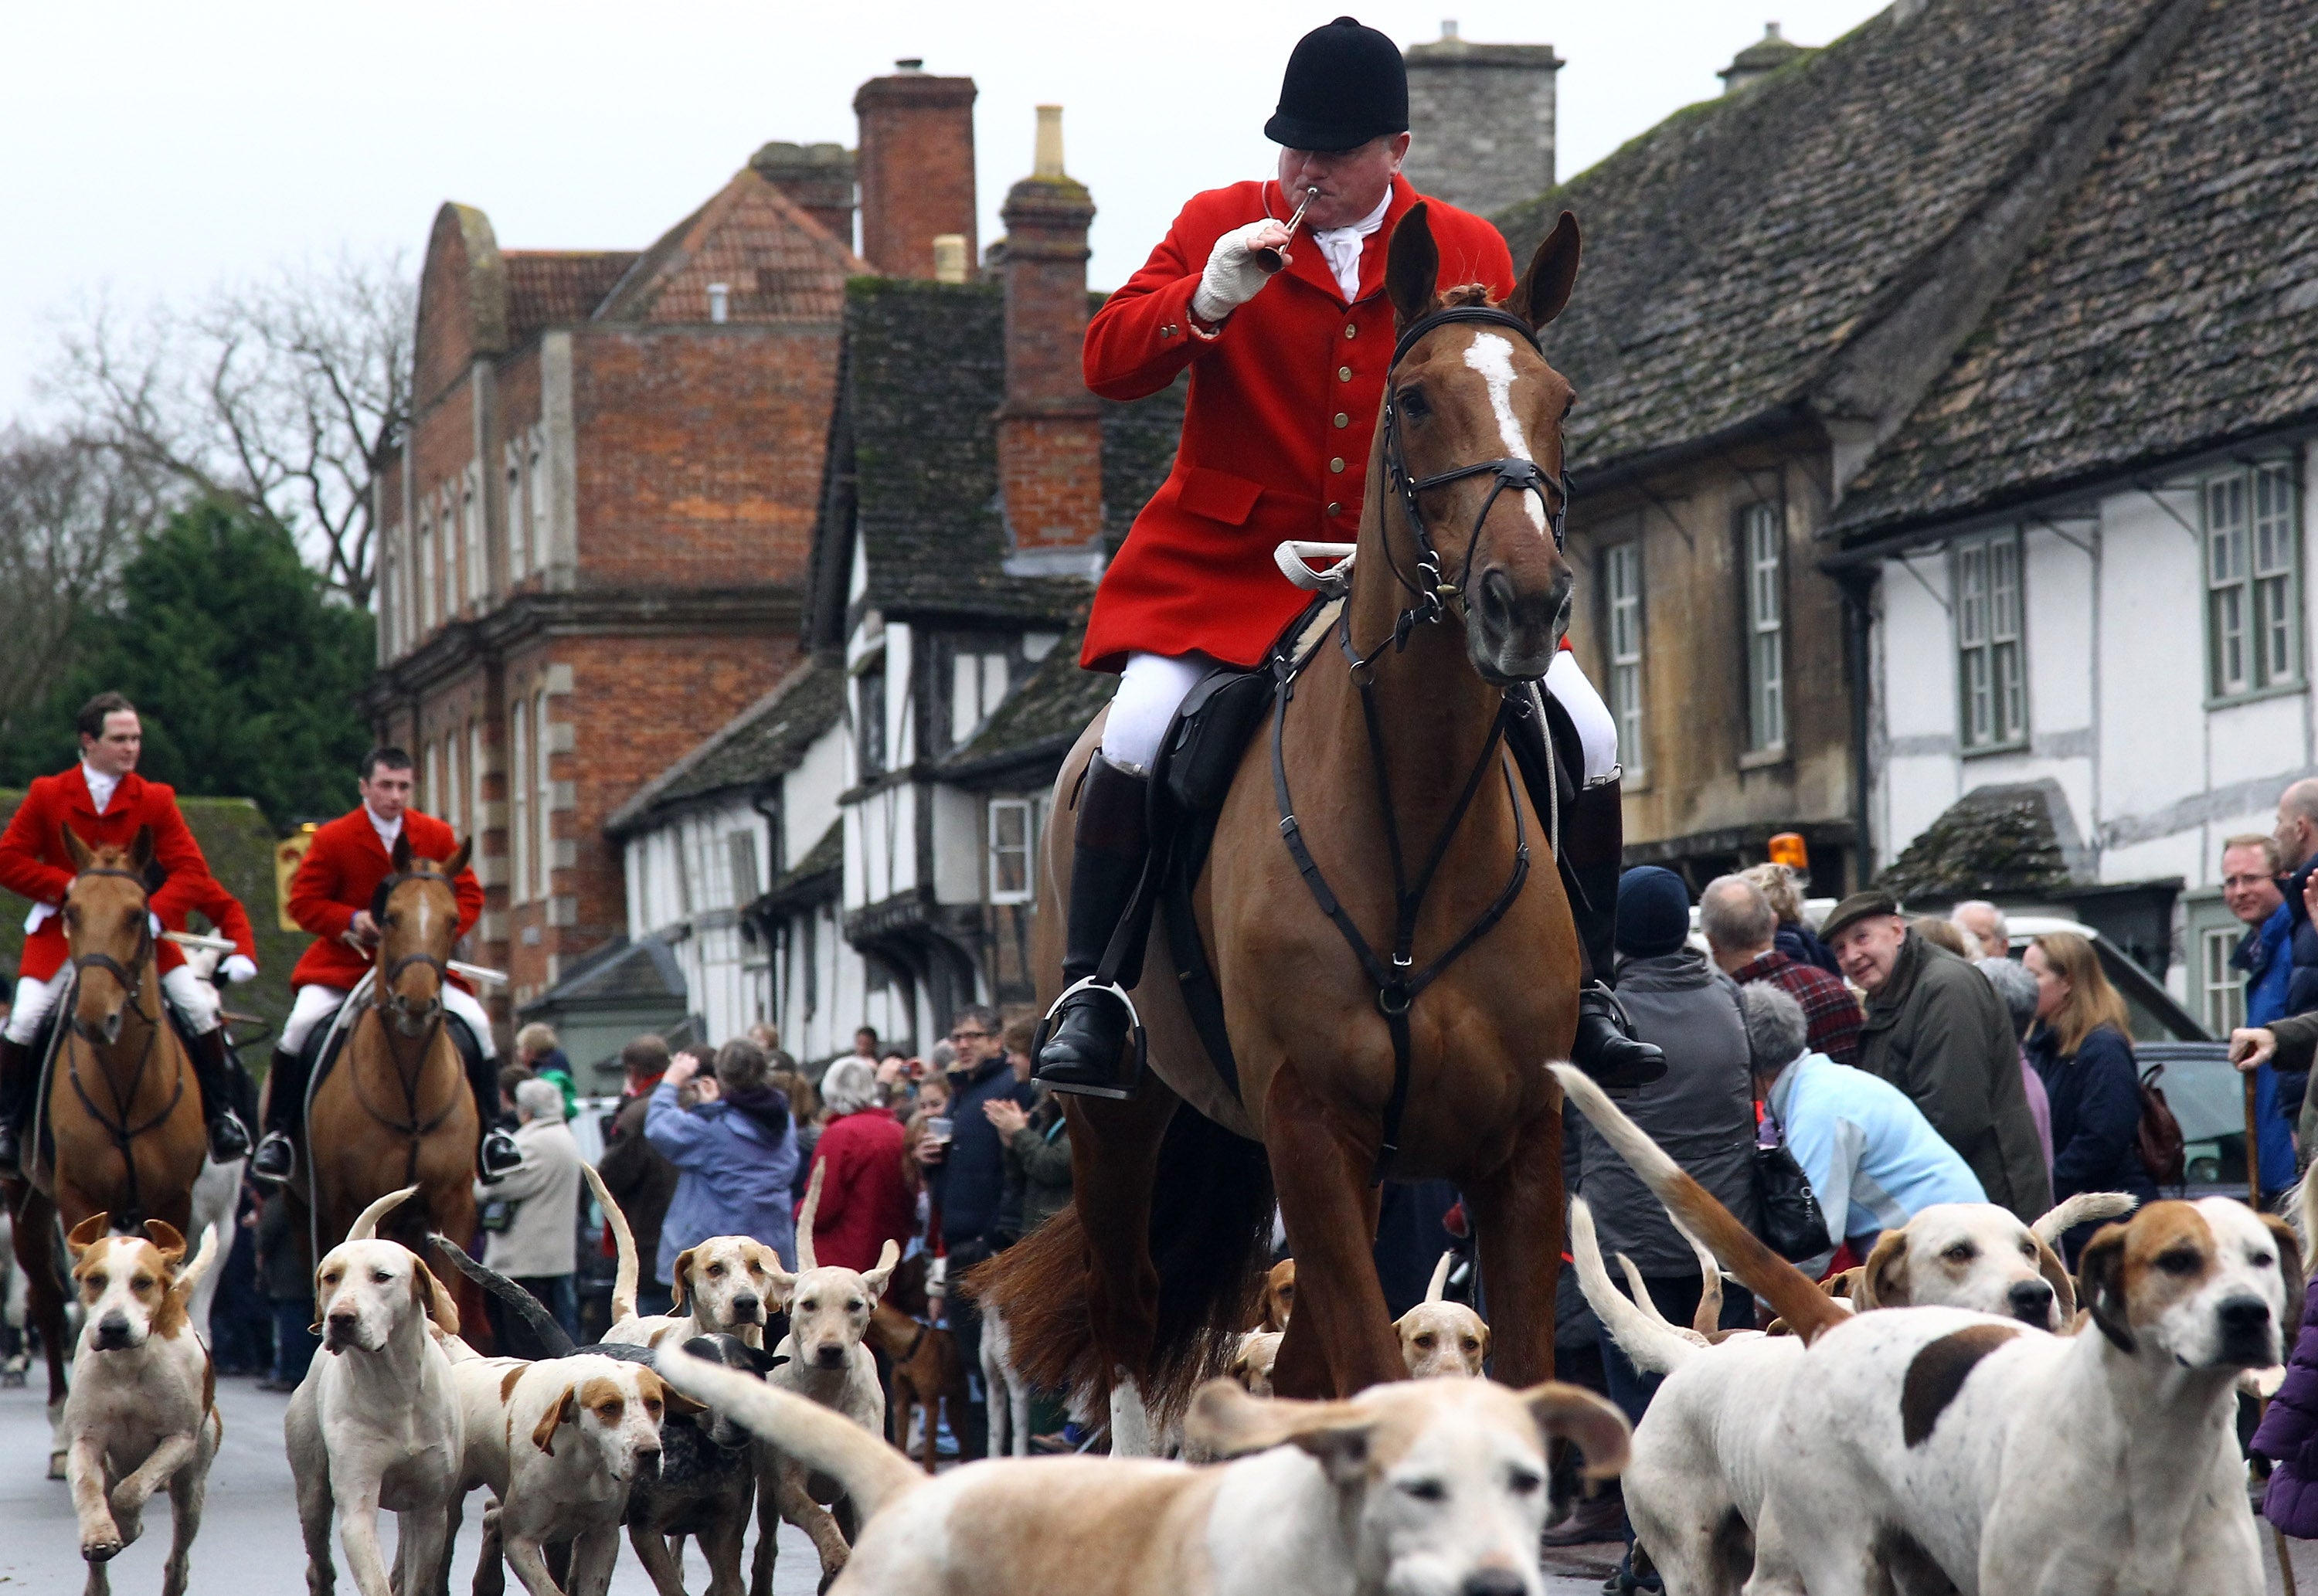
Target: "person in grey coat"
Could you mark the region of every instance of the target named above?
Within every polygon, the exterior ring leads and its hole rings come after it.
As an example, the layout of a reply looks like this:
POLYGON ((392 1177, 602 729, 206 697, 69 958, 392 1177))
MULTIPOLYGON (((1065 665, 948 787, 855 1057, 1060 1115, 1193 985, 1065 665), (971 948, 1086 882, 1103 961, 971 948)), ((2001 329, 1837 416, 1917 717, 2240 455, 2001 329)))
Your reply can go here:
POLYGON ((513 1140, 524 1161, 495 1183, 476 1185, 476 1199, 486 1206, 485 1265, 513 1279, 546 1306, 569 1336, 579 1337, 576 1296, 577 1221, 583 1156, 565 1121, 563 1096, 556 1082, 537 1078, 521 1082, 514 1092, 519 1123, 513 1140), (490 1228, 495 1209, 499 1227, 490 1228))
POLYGON ((2052 1206, 2052 1183, 2021 1078, 2019 1044, 2002 999, 1970 963, 1928 942, 1908 924, 1890 894, 1871 891, 1854 894, 1837 905, 1819 929, 1850 982, 1866 993, 1866 1017, 1859 1048, 1859 1067, 1900 1089, 1972 1168, 1990 1201, 2031 1223, 2052 1206))

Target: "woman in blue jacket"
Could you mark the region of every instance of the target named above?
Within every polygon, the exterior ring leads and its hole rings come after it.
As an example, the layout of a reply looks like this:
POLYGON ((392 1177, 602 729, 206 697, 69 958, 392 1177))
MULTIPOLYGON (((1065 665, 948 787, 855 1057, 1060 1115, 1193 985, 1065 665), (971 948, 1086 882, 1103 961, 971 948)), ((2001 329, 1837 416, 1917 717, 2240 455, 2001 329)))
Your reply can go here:
MULTIPOLYGON (((2155 1183, 2138 1157, 2140 1112, 2139 1083, 2125 1002, 2103 973, 2093 944, 2074 933, 2055 933, 2035 937, 2023 961, 2039 984, 2035 1023, 2024 1045, 2051 1099, 2054 1202, 2085 1191, 2125 1191, 2147 1202, 2158 1195, 2155 1183)), ((2071 1256, 2083 1238, 2071 1236, 2071 1256)))
POLYGON ((787 1097, 769 1085, 769 1061, 757 1043, 743 1039, 727 1043, 716 1056, 714 1076, 699 1079, 699 1103, 689 1110, 678 1105, 678 1091, 698 1070, 692 1054, 682 1055, 669 1068, 649 1098, 644 1126, 645 1137, 680 1173, 662 1225, 655 1277, 663 1286, 671 1285, 674 1260, 682 1251, 714 1236, 748 1235, 777 1251, 785 1267, 795 1269, 796 1259, 791 1195, 801 1161, 787 1097))

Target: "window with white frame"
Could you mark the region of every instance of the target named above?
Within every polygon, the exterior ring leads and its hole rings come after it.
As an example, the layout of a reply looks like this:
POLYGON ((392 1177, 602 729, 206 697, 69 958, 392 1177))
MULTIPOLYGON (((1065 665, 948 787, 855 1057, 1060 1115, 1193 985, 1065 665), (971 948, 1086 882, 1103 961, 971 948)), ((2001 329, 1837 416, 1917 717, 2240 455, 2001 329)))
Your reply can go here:
POLYGON ((422 516, 418 525, 418 603, 416 608, 418 635, 422 636, 432 629, 435 618, 436 580, 436 551, 433 524, 430 518, 422 516))
POLYGON ((729 883, 729 901, 734 908, 744 908, 755 900, 761 890, 758 856, 757 837, 752 830, 743 829, 731 831, 726 836, 729 883))
POLYGON ((2197 966, 2198 1016, 2210 1034, 2225 1038, 2233 1029, 2244 1024, 2244 990, 2241 973, 2229 960, 2243 933, 2242 926, 2215 925, 2199 929, 2197 966))
POLYGON ((511 709, 511 763, 508 775, 508 789, 511 806, 508 830, 511 874, 511 902, 526 902, 532 898, 528 789, 530 778, 530 718, 527 702, 518 698, 511 709))
POLYGON ((548 563, 549 518, 553 488, 544 468, 545 451, 544 428, 534 428, 528 460, 529 503, 531 531, 530 551, 527 569, 544 570, 548 563))
POLYGON ((440 811, 443 775, 439 745, 429 741, 423 748, 424 790, 422 795, 422 802, 426 808, 440 811))
POLYGON ((481 483, 481 469, 480 463, 469 466, 462 498, 462 516, 466 549, 466 601, 480 605, 484 602, 487 586, 487 540, 481 483))
POLYGON ((1609 704, 1616 729, 1620 760, 1630 782, 1644 770, 1642 681, 1643 614, 1642 605, 1642 550, 1639 541, 1617 544, 1604 551, 1603 560, 1610 695, 1609 704))
POLYGON ((467 836, 472 841, 472 856, 479 864, 482 856, 482 834, 485 828, 484 796, 484 730, 480 721, 469 721, 467 728, 468 808, 466 813, 467 836))
POLYGON ((544 900, 553 896, 553 787, 551 759, 552 748, 546 692, 544 686, 534 695, 534 716, 535 737, 535 761, 536 773, 535 819, 538 833, 535 851, 537 895, 544 900))
POLYGON ((505 510, 503 521, 507 542, 507 576, 510 587, 524 576, 523 551, 527 529, 523 499, 523 484, 520 453, 512 445, 508 449, 505 479, 505 510))
POLYGON ((999 905, 1029 903, 1034 894, 1032 852, 1035 828, 1032 800, 1024 799, 992 799, 988 807, 988 866, 989 902, 999 905))
POLYGON ((462 740, 456 728, 446 732, 443 742, 445 776, 445 783, 435 813, 452 825, 456 835, 464 808, 461 763, 462 740))
POLYGON ((2212 695, 2224 698, 2297 683, 2302 673, 2298 585, 2298 506, 2292 465, 2283 461, 2252 463, 2208 478, 2203 486, 2206 564, 2209 680, 2212 695))
POLYGON ((2016 528, 1958 542, 1952 550, 1953 610, 1958 658, 1959 744, 1966 751, 2016 747, 2026 740, 2025 630, 2020 537, 2016 528))
POLYGON ((1741 517, 1741 550, 1746 582, 1746 661, 1747 749, 1751 753, 1782 749, 1787 740, 1783 685, 1783 531, 1781 513, 1776 506, 1757 504, 1747 507, 1741 517))
POLYGON ((885 659, 882 651, 864 667, 857 675, 856 739, 858 778, 866 781, 885 773, 886 763, 886 681, 885 659))

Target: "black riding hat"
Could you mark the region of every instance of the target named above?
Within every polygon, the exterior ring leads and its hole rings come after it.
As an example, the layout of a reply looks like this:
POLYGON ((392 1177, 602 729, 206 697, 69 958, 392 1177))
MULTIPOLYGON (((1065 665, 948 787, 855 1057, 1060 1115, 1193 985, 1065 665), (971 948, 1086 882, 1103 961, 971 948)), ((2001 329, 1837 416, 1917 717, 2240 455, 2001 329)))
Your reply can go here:
POLYGON ((1362 25, 1351 16, 1340 16, 1329 24, 1311 31, 1298 42, 1288 63, 1277 111, 1262 130, 1270 140, 1290 148, 1325 151, 1348 150, 1379 137, 1407 131, 1409 124, 1406 73, 1400 49, 1382 32, 1362 25))

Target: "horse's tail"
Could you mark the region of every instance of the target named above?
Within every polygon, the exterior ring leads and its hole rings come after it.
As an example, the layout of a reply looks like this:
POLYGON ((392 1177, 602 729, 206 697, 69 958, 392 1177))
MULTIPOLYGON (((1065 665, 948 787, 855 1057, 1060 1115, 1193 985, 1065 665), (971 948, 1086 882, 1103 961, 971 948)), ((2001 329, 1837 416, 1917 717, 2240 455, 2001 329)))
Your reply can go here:
POLYGON ((1017 1367, 1029 1385, 1101 1399, 1119 1370, 1132 1377, 1156 1422, 1179 1417, 1203 1380, 1220 1376, 1249 1317, 1267 1258, 1274 1198, 1266 1151, 1184 1105, 1177 1109, 1162 1140, 1150 1206, 1149 1249, 1159 1277, 1155 1334, 1147 1357, 1097 1344, 1086 1238, 1075 1203, 966 1278, 965 1290, 996 1305, 1006 1315, 1017 1367))
POLYGON ((1549 1065, 1568 1098, 1682 1224, 1709 1248, 1717 1260, 1772 1306, 1806 1342, 1850 1317, 1846 1310, 1819 1291, 1814 1282, 1756 1238, 1613 1103, 1597 1084, 1572 1065, 1549 1065))
POLYGON ((638 1267, 634 1237, 622 1209, 604 1184, 595 1166, 582 1161, 582 1171, 613 1232, 616 1254, 615 1275, 610 1305, 610 1323, 616 1324, 636 1316, 636 1295, 638 1267))

